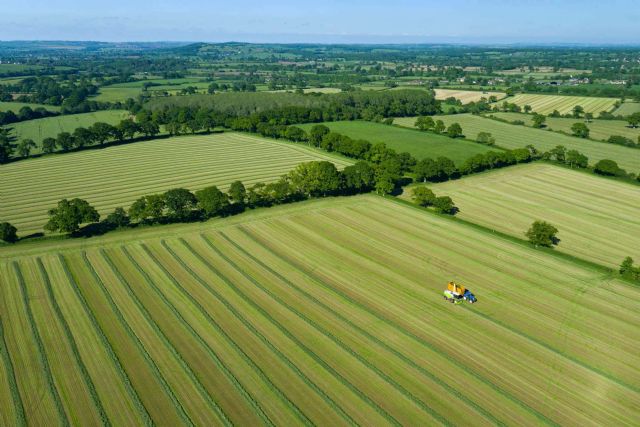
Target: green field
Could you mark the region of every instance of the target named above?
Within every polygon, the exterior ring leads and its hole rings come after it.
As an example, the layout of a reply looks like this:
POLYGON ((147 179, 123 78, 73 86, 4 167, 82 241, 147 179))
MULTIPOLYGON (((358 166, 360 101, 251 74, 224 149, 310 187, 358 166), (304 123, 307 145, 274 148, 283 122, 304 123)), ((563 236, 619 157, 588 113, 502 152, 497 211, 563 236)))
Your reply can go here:
MULTIPOLYGON (((408 152, 418 159, 429 157, 433 158, 444 156, 453 160, 456 164, 460 164, 473 155, 490 150, 486 146, 458 139, 454 139, 432 133, 422 132, 372 122, 358 121, 339 121, 322 123, 334 131, 346 135, 354 139, 365 139, 374 144, 382 142, 398 152, 408 152)), ((308 131, 314 124, 306 124, 298 126, 308 131)), ((412 125, 416 121, 413 117, 412 125)))
POLYGON ((576 104, 582 106, 585 112, 589 112, 596 115, 602 111, 612 111, 617 98, 608 98, 586 97, 558 95, 530 94, 518 94, 513 97, 507 98, 504 101, 516 104, 523 108, 526 104, 532 107, 532 111, 542 114, 547 115, 556 110, 561 114, 571 113, 576 104))
POLYGON ((97 122, 105 122, 114 125, 127 117, 128 113, 123 110, 105 110, 88 113, 65 115, 25 121, 6 126, 11 129, 9 135, 19 141, 29 138, 37 142, 38 148, 32 152, 37 153, 41 152, 40 144, 44 138, 51 137, 55 138, 60 132, 68 132, 72 133, 77 127, 88 127, 97 122))
POLYGON ((191 86, 195 86, 201 90, 206 90, 210 83, 202 81, 202 79, 194 78, 182 78, 178 79, 156 79, 140 80, 131 82, 114 84, 100 88, 98 95, 91 99, 103 102, 123 102, 130 98, 135 99, 141 94, 145 83, 151 83, 158 84, 158 86, 148 86, 148 93, 156 91, 167 91, 173 93, 177 92, 181 89, 191 86))
POLYGON ((91 100, 102 102, 123 102, 130 98, 135 99, 142 91, 141 87, 113 87, 109 86, 100 88, 98 95, 91 98, 91 100))
MULTIPOLYGON (((509 149, 521 148, 531 144, 540 150, 547 151, 558 145, 564 145, 568 150, 575 149, 589 157, 589 163, 593 164, 602 159, 612 159, 629 172, 638 173, 640 169, 640 150, 611 144, 582 139, 553 132, 505 123, 482 117, 468 114, 437 116, 448 125, 457 121, 461 126, 466 137, 475 139, 479 132, 490 132, 496 140, 496 145, 509 149)), ((416 118, 398 118, 393 122, 403 126, 413 127, 416 118)))
POLYGON ((3 178, 0 182, 0 193, 2 200, 0 207, 0 218, 15 225, 22 234, 42 231, 47 219, 47 211, 61 199, 78 197, 89 201, 102 214, 107 214, 119 206, 127 207, 138 197, 179 187, 195 190, 211 185, 219 185, 224 191, 231 182, 239 179, 248 184, 275 180, 302 162, 314 160, 332 160, 339 166, 347 165, 349 160, 292 143, 278 142, 257 137, 233 133, 226 133, 204 136, 186 136, 146 141, 138 143, 33 159, 0 166, 3 178))
POLYGON ((86 241, 73 240, 0 248, 0 351, 0 418, 3 425, 103 424, 120 425, 460 425, 633 425, 640 416, 640 320, 637 315, 640 289, 586 268, 476 229, 374 196, 313 201, 253 211, 241 216, 200 224, 178 225, 117 233, 86 241), (468 285, 479 297, 475 305, 455 306, 442 301, 442 288, 452 279, 468 285))
POLYGON ((29 107, 34 110, 37 108, 44 108, 50 111, 59 111, 61 107, 50 105, 29 103, 13 102, 0 102, 0 112, 11 111, 17 114, 21 108, 25 107, 29 107))
MULTIPOLYGON (((550 222, 559 229, 558 237, 562 240, 556 249, 615 269, 627 255, 640 260, 640 248, 637 243, 640 235, 640 219, 637 214, 640 203, 640 187, 546 164, 530 164, 513 167, 430 186, 436 194, 450 195, 460 209, 458 217, 522 238, 533 221, 540 219, 550 222)), ((412 187, 407 187, 402 197, 410 200, 412 187)))
POLYGON ((637 112, 640 112, 640 102, 635 102, 627 101, 623 103, 614 111, 613 110, 613 114, 618 115, 627 116, 637 112))
MULTIPOLYGON (((547 117, 545 122, 546 126, 545 130, 561 131, 570 134, 572 133, 571 128, 573 124, 578 122, 586 124, 590 131, 590 138, 598 140, 607 140, 610 136, 615 135, 623 136, 628 138, 637 143, 640 133, 640 128, 633 128, 629 127, 627 122, 622 120, 600 120, 596 119, 586 122, 582 119, 562 118, 547 117)), ((517 113, 492 113, 493 116, 509 121, 522 120, 528 125, 532 125, 532 115, 517 113)))

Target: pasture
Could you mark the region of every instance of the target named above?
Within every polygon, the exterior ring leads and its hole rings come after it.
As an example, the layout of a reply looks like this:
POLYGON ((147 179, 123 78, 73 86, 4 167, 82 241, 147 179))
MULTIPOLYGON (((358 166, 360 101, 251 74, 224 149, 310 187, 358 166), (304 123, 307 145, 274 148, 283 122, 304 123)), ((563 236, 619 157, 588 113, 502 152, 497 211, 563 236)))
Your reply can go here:
MULTIPOLYGON (((558 237, 562 240, 556 249, 615 269, 627 255, 640 260, 640 248, 637 244, 640 233, 640 219, 637 214, 640 203, 640 187, 547 164, 529 164, 504 169, 429 186, 437 194, 449 195, 460 209, 458 217, 521 238, 534 220, 540 219, 551 223, 559 229, 558 237)), ((401 198, 410 199, 412 187, 407 187, 401 198)))
POLYGON ((56 137, 59 133, 64 132, 72 133, 77 127, 88 127, 97 122, 105 122, 113 125, 117 124, 122 120, 128 117, 128 113, 123 110, 104 110, 95 112, 67 115, 63 115, 25 121, 5 126, 10 129, 9 136, 15 139, 16 142, 29 138, 35 141, 38 146, 32 153, 41 153, 41 141, 48 137, 56 137))
POLYGON ((29 107, 34 110, 37 108, 43 108, 50 111, 59 111, 61 107, 57 106, 31 103, 11 102, 0 102, 0 112, 13 111, 16 115, 20 110, 21 108, 25 107, 29 107))
POLYGON ((618 115, 626 116, 630 115, 634 113, 640 112, 640 102, 636 102, 626 101, 619 106, 614 112, 613 110, 613 114, 618 115))
POLYGON ((612 111, 614 104, 617 100, 616 98, 604 98, 556 95, 534 94, 518 94, 504 100, 515 104, 523 108, 526 104, 532 107, 532 111, 542 114, 547 115, 556 110, 561 114, 571 113, 574 107, 578 105, 583 107, 585 112, 589 112, 596 115, 602 111, 612 111))
POLYGON ((246 184, 274 181, 300 163, 313 160, 331 160, 339 166, 350 164, 348 160, 296 144, 274 141, 252 136, 231 133, 202 136, 186 136, 153 140, 124 145, 37 158, 0 166, 3 178, 0 182, 0 193, 2 200, 0 207, 0 218, 15 225, 21 234, 40 232, 47 220, 47 211, 61 199, 77 197, 88 200, 103 216, 119 206, 127 208, 138 197, 179 187, 195 190, 212 185, 219 185, 224 191, 234 180, 241 180, 246 184))
MULTIPOLYGON (((389 147, 399 152, 408 152, 418 159, 429 157, 433 158, 444 156, 453 160, 456 164, 460 164, 473 155, 486 152, 490 149, 485 146, 460 139, 454 139, 428 132, 423 132, 371 122, 361 121, 322 122, 334 132, 348 136, 353 139, 364 139, 369 141, 373 144, 384 143, 389 147)), ((307 131, 316 124, 298 125, 307 131)), ((415 123, 415 117, 412 122, 415 123)))
MULTIPOLYGON (((590 138, 598 140, 607 140, 610 136, 615 135, 623 136, 628 138, 637 143, 640 133, 640 128, 630 128, 625 120, 602 120, 594 119, 588 122, 583 119, 561 118, 547 117, 545 130, 559 131, 571 134, 571 126, 576 122, 584 123, 590 130, 590 138)), ((509 121, 520 120, 524 121, 526 125, 532 125, 532 115, 517 113, 492 113, 493 116, 509 121)))
MULTIPOLYGON (((602 159, 612 159, 629 172, 638 173, 640 169, 640 150, 617 145, 583 139, 562 134, 518 125, 514 125, 483 117, 469 114, 439 116, 435 117, 444 121, 447 126, 455 122, 460 124, 466 137, 470 139, 475 139, 479 132, 490 132, 496 140, 496 145, 509 149, 521 148, 530 144, 542 151, 547 151, 561 144, 569 150, 575 149, 588 157, 591 165, 602 159)), ((394 122, 401 126, 414 127, 415 118, 396 118, 394 122)))
POLYGON ((130 231, 82 242, 75 240, 0 248, 0 357, 0 419, 2 424, 235 425, 632 425, 640 418, 640 321, 637 315, 640 290, 590 269, 467 226, 374 195, 337 199, 326 199, 256 211, 223 220, 130 231), (468 285, 478 296, 477 304, 455 306, 442 301, 442 288, 452 279, 468 285))
POLYGON ((436 95, 436 99, 440 100, 444 100, 451 97, 455 98, 459 100, 464 104, 467 104, 471 102, 477 102, 484 98, 488 100, 490 96, 495 96, 499 100, 503 99, 507 95, 503 92, 483 91, 455 90, 451 89, 442 89, 436 88, 434 90, 436 95))

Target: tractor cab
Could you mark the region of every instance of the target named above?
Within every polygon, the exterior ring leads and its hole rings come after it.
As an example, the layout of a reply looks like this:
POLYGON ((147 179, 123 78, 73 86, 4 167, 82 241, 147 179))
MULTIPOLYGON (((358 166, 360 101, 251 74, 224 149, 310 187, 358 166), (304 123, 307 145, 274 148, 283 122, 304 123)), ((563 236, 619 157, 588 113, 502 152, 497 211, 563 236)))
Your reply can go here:
POLYGON ((471 303, 475 303, 477 300, 475 296, 467 289, 463 286, 455 283, 456 282, 449 282, 446 289, 443 294, 444 295, 444 299, 451 303, 458 304, 462 303, 465 300, 471 303))

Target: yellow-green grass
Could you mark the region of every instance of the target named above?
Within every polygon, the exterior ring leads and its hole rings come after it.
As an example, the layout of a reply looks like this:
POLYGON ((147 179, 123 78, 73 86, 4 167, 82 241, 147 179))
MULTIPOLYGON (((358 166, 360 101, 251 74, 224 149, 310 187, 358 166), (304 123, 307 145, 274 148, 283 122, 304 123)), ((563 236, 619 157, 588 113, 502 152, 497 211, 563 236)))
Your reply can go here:
MULTIPOLYGON (((615 269, 627 255, 640 260, 640 248, 637 244, 640 233, 640 219, 637 214, 640 203, 640 187, 547 164, 528 164, 509 168, 429 186, 436 194, 445 194, 451 197, 460 209, 458 217, 524 239, 524 233, 534 220, 545 220, 558 228, 560 242, 556 249, 615 269)), ((401 197, 410 200, 414 186, 406 187, 401 197)))
POLYGON ((290 143, 278 142, 257 137, 233 133, 226 133, 204 136, 186 136, 146 141, 125 145, 45 157, 22 161, 0 166, 0 172, 3 178, 0 182, 0 218, 15 225, 21 234, 41 232, 47 220, 47 211, 63 198, 79 198, 88 200, 103 216, 119 206, 127 208, 138 197, 179 187, 195 190, 212 185, 217 185, 224 191, 234 180, 241 180, 248 185, 258 182, 274 181, 300 163, 313 160, 330 160, 341 167, 347 165, 350 161, 321 151, 290 143))
POLYGON ((123 102, 130 98, 135 99, 138 95, 142 93, 142 87, 114 87, 108 86, 100 88, 99 92, 97 96, 90 98, 93 100, 103 102, 123 102))
MULTIPOLYGON (((545 123, 546 125, 545 130, 561 131, 570 134, 572 133, 571 129, 572 125, 578 122, 586 124, 590 131, 589 135, 591 139, 602 140, 607 140, 610 136, 615 135, 623 136, 628 138, 637 143, 640 133, 640 128, 635 128, 629 127, 627 122, 623 120, 603 120, 595 119, 587 122, 583 119, 561 118, 547 117, 545 123)), ((517 113, 492 113, 493 116, 509 121, 522 120, 528 125, 532 125, 532 115, 517 113)))
MULTIPOLYGON (((488 147, 475 143, 459 139, 454 139, 428 132, 421 132, 372 122, 360 121, 340 121, 322 123, 333 131, 348 136, 353 139, 362 139, 370 141, 372 144, 385 143, 388 148, 392 148, 398 152, 408 152, 418 159, 444 156, 453 160, 456 164, 460 164, 473 155, 491 150, 488 147)), ((315 124, 298 125, 308 132, 315 124)), ((412 122, 415 123, 415 117, 412 122)))
POLYGON ((13 102, 0 102, 0 112, 12 111, 17 115, 21 108, 25 107, 29 107, 34 110, 37 108, 43 108, 50 111, 59 111, 61 107, 57 106, 31 103, 13 102))
MULTIPOLYGON (((583 139, 562 134, 518 125, 514 125, 483 117, 469 114, 460 114, 458 115, 446 115, 435 117, 444 121, 447 126, 455 122, 460 124, 466 137, 474 140, 480 132, 490 132, 495 139, 498 146, 509 149, 521 148, 530 144, 542 151, 549 150, 561 144, 569 150, 575 149, 589 157, 589 163, 593 165, 600 159, 611 159, 617 162, 619 166, 630 172, 637 173, 640 169, 640 150, 617 145, 583 139)), ((398 118, 394 122, 401 126, 414 127, 415 118, 398 118)))
POLYGON ((499 100, 505 97, 507 95, 503 92, 481 91, 458 90, 448 89, 434 89, 436 95, 436 99, 443 100, 452 97, 460 100, 463 104, 467 104, 471 102, 477 102, 484 98, 488 100, 490 96, 495 96, 499 100))
POLYGON ((18 393, 0 381, 1 412, 11 425, 20 423, 16 408, 23 408, 27 424, 95 423, 101 411, 112 425, 155 424, 256 425, 392 425, 631 425, 639 418, 640 388, 640 321, 637 315, 640 289, 612 278, 595 269, 375 195, 348 198, 318 200, 250 212, 223 220, 119 232, 86 241, 41 242, 0 249, 0 303, 7 364, 0 365, 7 377, 17 378, 18 393), (477 304, 457 306, 442 301, 442 290, 450 279, 468 285, 478 298, 477 304), (72 399, 66 396, 72 377, 77 385, 72 399))
POLYGON ((513 97, 505 99, 505 101, 516 104, 523 108, 526 105, 532 106, 532 111, 542 114, 547 115, 556 110, 561 114, 571 113, 576 105, 582 106, 585 112, 589 112, 595 115, 603 111, 611 111, 614 107, 617 98, 608 98, 586 97, 558 95, 530 94, 518 94, 513 97))
POLYGON ((613 114, 618 115, 626 116, 630 115, 634 113, 640 112, 640 102, 635 102, 627 101, 623 103, 614 111, 613 110, 613 114))
POLYGON ((35 141, 38 147, 32 153, 41 153, 41 143, 45 138, 50 137, 55 138, 59 133, 64 132, 72 133, 77 127, 88 127, 97 122, 105 122, 114 125, 128 117, 128 113, 123 110, 104 110, 95 112, 67 115, 63 115, 31 120, 20 122, 6 126, 10 129, 9 136, 13 138, 18 142, 24 139, 31 139, 35 141))

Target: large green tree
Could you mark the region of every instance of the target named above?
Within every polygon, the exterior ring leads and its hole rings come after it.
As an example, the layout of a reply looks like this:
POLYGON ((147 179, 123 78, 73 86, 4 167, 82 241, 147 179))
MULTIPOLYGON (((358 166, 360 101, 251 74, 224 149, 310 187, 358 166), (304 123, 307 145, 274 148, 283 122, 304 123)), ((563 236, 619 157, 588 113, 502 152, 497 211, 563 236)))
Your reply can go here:
POLYGON ((288 175, 289 180, 296 190, 308 196, 325 196, 330 194, 334 194, 341 188, 341 177, 334 164, 327 161, 313 161, 300 164, 292 171, 288 175))
POLYGON ((16 227, 11 224, 7 222, 0 222, 0 240, 10 243, 14 243, 18 240, 16 227))
POLYGON ((424 186, 419 186, 412 189, 412 198, 415 203, 419 205, 424 207, 433 205, 434 201, 435 201, 436 197, 432 190, 424 186))
POLYGON ((22 157, 28 157, 30 154, 32 149, 36 148, 37 146, 35 142, 31 139, 24 139, 18 144, 17 151, 18 149, 18 154, 22 157))
POLYGON ((70 233, 78 230, 81 224, 95 222, 99 221, 99 215, 95 208, 91 206, 88 202, 82 199, 75 198, 71 200, 64 199, 58 202, 57 207, 48 210, 49 220, 45 226, 46 230, 54 232, 57 231, 70 233))
POLYGON ((197 202, 195 195, 188 190, 183 188, 178 188, 174 189, 170 189, 164 193, 164 199, 169 215, 174 218, 179 219, 183 219, 187 217, 196 206, 197 202))
POLYGON ((210 217, 225 214, 229 206, 229 199, 228 195, 221 191, 215 186, 210 186, 200 190, 196 191, 195 195, 197 200, 198 206, 203 211, 206 216, 210 217))
POLYGON ((550 247, 558 244, 558 240, 556 236, 558 229, 552 225, 544 221, 537 220, 532 223, 530 228, 525 232, 525 236, 528 238, 529 242, 536 246, 541 246, 550 247))

